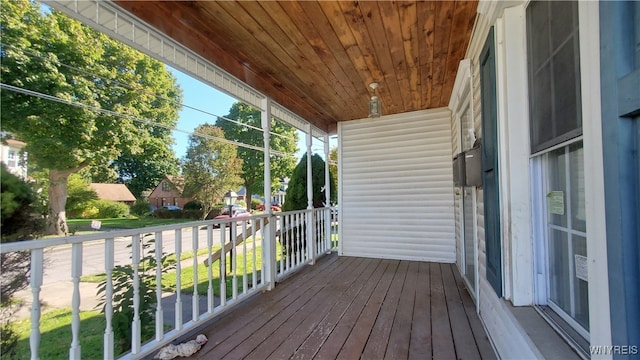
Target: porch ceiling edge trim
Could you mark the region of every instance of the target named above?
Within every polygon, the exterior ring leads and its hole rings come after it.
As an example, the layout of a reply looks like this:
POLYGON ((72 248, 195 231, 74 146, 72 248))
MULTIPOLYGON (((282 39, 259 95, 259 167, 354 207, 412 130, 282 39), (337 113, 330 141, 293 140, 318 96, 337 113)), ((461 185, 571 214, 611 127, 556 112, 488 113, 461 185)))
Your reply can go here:
MULTIPOLYGON (((174 41, 131 14, 109 1, 63 0, 42 0, 42 2, 93 28, 106 34, 160 61, 184 72, 217 89, 258 109, 263 110, 263 101, 266 96, 209 61, 198 55, 188 48, 174 41)), ((299 129, 305 131, 309 122, 278 103, 272 102, 271 111, 274 116, 299 129)), ((312 125, 312 131, 322 135, 328 133, 312 125)))

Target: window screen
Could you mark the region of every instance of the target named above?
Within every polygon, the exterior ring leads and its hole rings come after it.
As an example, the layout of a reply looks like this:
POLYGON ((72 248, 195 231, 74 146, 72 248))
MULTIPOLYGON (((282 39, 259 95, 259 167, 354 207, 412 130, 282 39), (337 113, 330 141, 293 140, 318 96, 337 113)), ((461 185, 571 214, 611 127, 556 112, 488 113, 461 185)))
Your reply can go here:
POLYGON ((527 8, 528 65, 530 94, 530 122, 531 152, 535 153, 580 135, 582 131, 580 92, 579 47, 577 1, 534 1, 527 8))

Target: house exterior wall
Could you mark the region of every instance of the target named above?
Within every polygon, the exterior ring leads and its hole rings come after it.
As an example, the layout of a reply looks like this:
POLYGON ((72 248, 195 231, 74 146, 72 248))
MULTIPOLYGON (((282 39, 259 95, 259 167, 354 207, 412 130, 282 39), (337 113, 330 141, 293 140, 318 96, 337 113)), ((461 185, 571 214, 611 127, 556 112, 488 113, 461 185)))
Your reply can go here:
POLYGON ((0 144, 0 161, 6 165, 8 171, 21 178, 26 179, 27 177, 26 154, 22 153, 22 149, 25 145, 25 143, 11 139, 6 141, 8 144, 0 144))
MULTIPOLYGON (((473 117, 477 137, 481 137, 481 104, 479 56, 492 25, 495 31, 499 148, 502 269, 503 294, 499 298, 486 277, 486 248, 484 222, 484 196, 482 187, 476 187, 478 287, 477 307, 482 320, 501 358, 541 358, 540 353, 510 310, 510 306, 527 306, 545 303, 539 298, 541 282, 536 276, 540 265, 540 256, 536 247, 536 234, 545 229, 536 229, 539 214, 534 213, 534 174, 529 142, 529 112, 527 76, 526 21, 526 2, 513 1, 509 2, 481 2, 475 30, 465 57, 471 61, 471 78, 473 117)), ((581 79, 582 85, 583 140, 585 151, 587 218, 590 341, 591 345, 611 345, 611 324, 609 315, 606 246, 602 230, 605 226, 601 212, 603 187, 600 180, 602 176, 601 148, 602 134, 595 124, 600 123, 599 108, 599 66, 595 60, 599 58, 598 39, 598 2, 579 2, 581 79)), ((454 113, 452 127, 452 156, 457 153, 455 133, 460 125, 454 113)), ((455 213, 460 213, 462 204, 456 194, 455 213)), ((460 227, 455 231, 457 244, 462 243, 460 227)), ((455 88, 452 98, 460 95, 455 88)))
POLYGON ((340 209, 341 255, 444 262, 455 262, 455 245, 451 156, 451 122, 449 109, 444 108, 362 120, 339 123, 340 174, 339 199, 340 209))
POLYGON ((163 178, 156 188, 153 190, 149 196, 149 202, 152 208, 160 208, 164 206, 170 205, 174 205, 183 208, 185 204, 192 199, 187 198, 183 198, 179 191, 177 190, 167 178, 163 178))

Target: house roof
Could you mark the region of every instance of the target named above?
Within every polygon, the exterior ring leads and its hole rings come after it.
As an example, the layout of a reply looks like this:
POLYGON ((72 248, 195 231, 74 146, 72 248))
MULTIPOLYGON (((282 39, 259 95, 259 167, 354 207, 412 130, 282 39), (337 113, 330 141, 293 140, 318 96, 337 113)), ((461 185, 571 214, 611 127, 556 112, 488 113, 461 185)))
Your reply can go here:
POLYGON ((124 184, 118 184, 96 183, 91 183, 90 186, 96 193, 99 198, 104 200, 119 201, 136 201, 135 197, 124 184))
POLYGON ((184 192, 184 185, 185 181, 183 176, 173 175, 165 175, 165 178, 174 186, 177 191, 181 194, 184 192))
POLYGON ((16 148, 22 148, 27 145, 23 142, 18 140, 12 139, 6 139, 4 140, 8 146, 16 148))
POLYGON ((115 1, 117 6, 181 44, 330 134, 336 131, 338 121, 366 118, 368 114, 368 100, 373 93, 368 84, 375 82, 379 83, 376 95, 381 99, 385 115, 447 106, 460 60, 464 57, 475 21, 478 1, 168 1, 115 1))

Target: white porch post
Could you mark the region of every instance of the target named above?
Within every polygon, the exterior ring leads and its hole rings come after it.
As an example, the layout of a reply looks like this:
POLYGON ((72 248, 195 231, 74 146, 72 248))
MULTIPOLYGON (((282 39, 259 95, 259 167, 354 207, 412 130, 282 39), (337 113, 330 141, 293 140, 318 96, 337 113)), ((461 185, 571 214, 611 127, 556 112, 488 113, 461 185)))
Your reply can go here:
MULTIPOLYGON (((308 124, 306 137, 307 155, 307 200, 308 204, 307 209, 313 209, 313 191, 312 168, 312 128, 311 124, 308 124)), ((311 260, 310 264, 315 264, 315 243, 313 237, 314 229, 313 212, 307 212, 306 219, 306 242, 308 258, 311 260)))
MULTIPOLYGON (((261 112, 261 119, 263 132, 264 146, 264 184, 265 212, 270 216, 272 212, 271 207, 271 178, 270 155, 270 139, 271 117, 271 101, 268 97, 263 100, 263 109, 261 112)), ((276 249, 274 225, 274 217, 268 216, 269 223, 262 228, 263 238, 263 250, 264 264, 265 280, 268 290, 272 290, 275 286, 276 274, 276 249)))
POLYGON ((325 221, 325 243, 326 241, 325 249, 327 249, 327 253, 330 253, 332 248, 331 243, 332 239, 331 238, 331 192, 330 184, 331 186, 330 177, 330 161, 329 154, 330 156, 329 136, 325 134, 324 139, 325 167, 325 206, 329 209, 324 211, 325 221))

